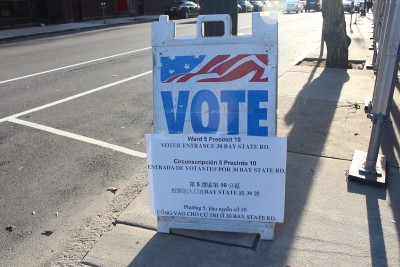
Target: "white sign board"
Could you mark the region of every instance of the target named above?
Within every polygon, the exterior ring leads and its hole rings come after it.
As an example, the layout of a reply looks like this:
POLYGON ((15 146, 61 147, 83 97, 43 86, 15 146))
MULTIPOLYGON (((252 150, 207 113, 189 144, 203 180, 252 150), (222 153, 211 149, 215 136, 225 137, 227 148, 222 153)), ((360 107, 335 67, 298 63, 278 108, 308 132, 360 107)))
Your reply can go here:
POLYGON ((284 214, 286 161, 286 138, 270 137, 271 138, 206 135, 156 135, 146 135, 149 185, 152 213, 159 216, 176 216, 218 219, 272 222, 283 222, 284 214))
POLYGON ((286 148, 286 139, 276 137, 278 34, 277 13, 252 13, 252 35, 231 36, 231 20, 229 15, 216 15, 198 16, 197 21, 197 36, 175 37, 175 23, 166 16, 160 16, 160 20, 152 24, 154 135, 146 136, 148 159, 148 171, 152 210, 153 214, 159 215, 158 230, 167 232, 174 226, 189 229, 259 232, 262 239, 272 239, 274 222, 283 222, 285 190, 286 148), (221 20, 224 24, 224 35, 215 37, 203 37, 202 32, 203 23, 221 20))
POLYGON ((180 134, 184 133, 207 134, 221 134, 234 135, 243 134, 249 136, 276 136, 277 62, 277 16, 263 16, 259 13, 253 13, 253 34, 244 36, 230 36, 231 22, 229 15, 219 15, 199 16, 197 23, 197 36, 182 38, 175 38, 175 23, 162 16, 159 22, 154 22, 152 34, 153 50, 154 125, 155 133, 180 134), (226 35, 217 37, 205 37, 201 35, 202 22, 215 21, 224 21, 226 35))

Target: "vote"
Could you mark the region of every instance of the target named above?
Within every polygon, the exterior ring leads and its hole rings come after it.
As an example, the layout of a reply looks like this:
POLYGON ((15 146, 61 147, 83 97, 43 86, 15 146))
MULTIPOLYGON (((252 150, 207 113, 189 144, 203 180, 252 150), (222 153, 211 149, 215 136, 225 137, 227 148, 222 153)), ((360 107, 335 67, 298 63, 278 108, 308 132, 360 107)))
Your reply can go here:
POLYGON ((213 134, 218 132, 221 120, 220 107, 220 103, 226 103, 227 109, 227 134, 232 135, 239 134, 239 108, 243 103, 247 104, 247 136, 268 136, 268 126, 263 125, 259 122, 267 120, 267 108, 261 108, 259 103, 268 102, 268 90, 220 90, 220 100, 215 93, 209 90, 198 90, 193 97, 189 106, 189 101, 190 91, 179 91, 176 108, 174 108, 174 102, 171 91, 162 91, 161 96, 168 130, 170 134, 176 134, 183 133, 185 123, 191 123, 192 128, 194 133, 201 134, 213 134), (205 102, 208 106, 209 112, 202 112, 202 107, 205 102), (208 116, 208 121, 207 126, 203 124, 202 116, 208 116), (186 116, 189 111, 190 120, 186 120, 186 116))

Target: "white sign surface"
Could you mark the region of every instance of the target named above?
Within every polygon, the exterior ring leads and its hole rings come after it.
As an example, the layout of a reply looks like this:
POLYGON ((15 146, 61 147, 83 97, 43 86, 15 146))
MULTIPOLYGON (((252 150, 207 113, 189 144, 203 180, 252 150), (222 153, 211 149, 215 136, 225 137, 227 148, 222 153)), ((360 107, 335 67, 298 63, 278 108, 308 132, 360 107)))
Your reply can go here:
POLYGON ((148 169, 152 214, 160 216, 174 216, 217 219, 239 220, 269 222, 283 222, 284 216, 285 186, 286 158, 286 138, 272 137, 227 136, 215 135, 171 135, 155 134, 146 136, 148 169))
POLYGON ((153 23, 153 65, 154 129, 155 133, 176 134, 215 134, 259 136, 276 136, 277 63, 278 56, 277 35, 277 16, 263 16, 259 13, 253 13, 253 30, 252 35, 240 36, 230 36, 231 23, 229 15, 221 15, 199 16, 197 23, 197 35, 183 38, 175 38, 175 25, 173 21, 161 21, 153 23), (218 37, 205 37, 201 35, 201 24, 208 20, 224 21, 225 28, 225 35, 218 37))

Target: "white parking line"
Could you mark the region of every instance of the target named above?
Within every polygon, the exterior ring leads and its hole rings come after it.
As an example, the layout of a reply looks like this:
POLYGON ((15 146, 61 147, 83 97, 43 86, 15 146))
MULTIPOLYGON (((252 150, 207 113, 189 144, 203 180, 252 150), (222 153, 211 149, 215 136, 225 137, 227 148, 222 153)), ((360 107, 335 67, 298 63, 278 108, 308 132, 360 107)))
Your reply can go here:
POLYGON ((99 87, 93 89, 82 93, 65 98, 45 105, 41 106, 22 112, 0 119, 0 123, 5 121, 9 121, 10 119, 14 118, 41 110, 50 107, 81 97, 90 94, 110 87, 133 80, 138 78, 152 73, 152 71, 149 71, 142 73, 122 80, 109 84, 99 87))
POLYGON ((14 123, 26 126, 44 131, 54 134, 70 138, 76 140, 107 148, 130 155, 135 156, 141 158, 145 158, 148 156, 144 153, 129 149, 101 141, 83 136, 68 132, 49 127, 42 125, 22 120, 15 118, 9 118, 8 121, 14 123))
POLYGON ((151 49, 151 47, 147 47, 145 48, 139 49, 122 53, 105 57, 99 58, 92 60, 87 61, 75 64, 62 67, 45 71, 28 75, 15 78, 7 80, 1 81, 0 80, 0 84, 1 84, 14 81, 23 79, 40 75, 57 71, 82 65, 95 62, 98 61, 116 57, 125 55, 142 51, 146 50, 151 49))

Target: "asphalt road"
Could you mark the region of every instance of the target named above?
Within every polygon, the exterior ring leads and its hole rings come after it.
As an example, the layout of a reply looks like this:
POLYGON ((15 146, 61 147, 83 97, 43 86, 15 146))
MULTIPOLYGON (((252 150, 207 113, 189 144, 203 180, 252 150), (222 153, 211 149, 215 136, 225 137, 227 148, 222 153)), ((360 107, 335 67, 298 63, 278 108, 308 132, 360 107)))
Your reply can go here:
MULTIPOLYGON (((3 44, 0 47, 0 210, 0 261, 2 266, 46 266, 59 260, 62 255, 67 258, 82 257, 101 233, 107 228, 147 182, 145 166, 145 146, 144 135, 152 132, 152 87, 151 22, 53 36, 3 44), (106 190, 110 187, 119 188, 115 193, 106 190), (10 225, 16 226, 13 231, 9 230, 10 225)), ((304 13, 300 14, 283 14, 279 16, 279 76, 320 45, 322 13, 304 13)), ((195 19, 177 20, 177 36, 195 34, 195 19)), ((239 14, 239 33, 251 34, 251 14, 239 14)))

